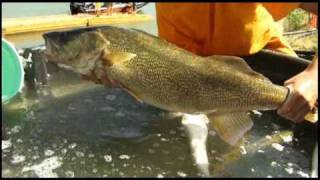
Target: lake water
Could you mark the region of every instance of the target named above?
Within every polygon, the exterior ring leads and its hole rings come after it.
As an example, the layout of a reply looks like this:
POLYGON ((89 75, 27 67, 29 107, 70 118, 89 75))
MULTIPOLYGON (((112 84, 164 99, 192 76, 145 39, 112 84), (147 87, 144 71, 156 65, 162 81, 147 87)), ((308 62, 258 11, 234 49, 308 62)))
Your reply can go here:
MULTIPOLYGON (((2 18, 26 17, 31 16, 40 16, 58 14, 70 14, 69 3, 2 3, 2 18)), ((31 33, 27 33, 12 35, 5 36, 6 39, 14 43, 17 48, 21 48, 32 47, 39 45, 44 44, 42 36, 43 32, 33 32, 31 33)), ((145 22, 140 23, 120 24, 116 25, 130 27, 140 29, 152 34, 157 35, 158 34, 156 20, 155 18, 153 20, 145 22)), ((150 3, 141 9, 141 13, 149 14, 155 17, 155 5, 154 3, 150 3)))
MULTIPOLYGON (((180 121, 181 117, 176 117, 171 113, 137 102, 121 89, 108 89, 83 80, 76 74, 68 70, 60 69, 51 74, 48 86, 37 91, 25 87, 23 92, 2 107, 2 177, 9 177, 200 177, 192 158, 188 138, 180 121)), ((232 147, 224 143, 214 132, 210 130, 207 145, 210 167, 210 173, 212 177, 307 177, 311 167, 311 155, 316 137, 317 131, 309 125, 294 126, 271 111, 258 116, 253 117, 254 127, 241 141, 238 146, 232 147)), ((69 3, 2 3, 2 18, 47 15, 54 14, 69 13, 69 3)), ((33 47, 44 43, 40 32, 5 37, 14 43, 17 48, 33 47)), ((149 22, 133 24, 122 26, 134 27, 156 35, 157 28, 155 19, 149 22)), ((155 16, 154 3, 150 3, 141 11, 155 16)))

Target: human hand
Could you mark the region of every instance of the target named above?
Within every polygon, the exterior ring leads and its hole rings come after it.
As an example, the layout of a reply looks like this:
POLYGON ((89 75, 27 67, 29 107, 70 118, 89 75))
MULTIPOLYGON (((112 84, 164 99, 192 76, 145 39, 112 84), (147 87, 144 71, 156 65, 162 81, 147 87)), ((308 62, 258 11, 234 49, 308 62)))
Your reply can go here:
POLYGON ((106 70, 101 69, 97 69, 92 71, 88 74, 86 75, 81 75, 83 79, 92 81, 96 83, 97 84, 101 84, 107 87, 115 87, 117 83, 113 80, 109 79, 106 72, 104 71, 106 70))
POLYGON ((302 122, 306 114, 312 110, 315 106, 318 96, 318 88, 317 69, 309 70, 312 68, 307 68, 307 69, 286 81, 284 84, 286 86, 290 89, 290 93, 287 99, 283 105, 277 111, 279 115, 294 122, 302 122))

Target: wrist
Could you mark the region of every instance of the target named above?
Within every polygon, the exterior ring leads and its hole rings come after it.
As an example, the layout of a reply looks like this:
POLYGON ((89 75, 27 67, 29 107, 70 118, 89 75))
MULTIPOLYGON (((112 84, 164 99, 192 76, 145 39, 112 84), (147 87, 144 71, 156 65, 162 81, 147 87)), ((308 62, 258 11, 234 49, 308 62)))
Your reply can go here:
POLYGON ((313 59, 311 64, 304 70, 314 78, 317 78, 318 74, 318 56, 316 55, 313 59))

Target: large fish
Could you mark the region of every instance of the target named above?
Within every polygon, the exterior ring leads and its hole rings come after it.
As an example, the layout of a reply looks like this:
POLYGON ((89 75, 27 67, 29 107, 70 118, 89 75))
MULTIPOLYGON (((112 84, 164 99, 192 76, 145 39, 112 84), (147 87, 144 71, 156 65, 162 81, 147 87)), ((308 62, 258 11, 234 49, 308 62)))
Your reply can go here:
POLYGON ((289 90, 285 87, 273 84, 269 79, 251 69, 242 58, 231 56, 220 56, 200 57, 157 37, 136 29, 129 29, 111 26, 103 26, 48 33, 44 34, 47 56, 49 60, 70 66, 76 71, 85 75, 94 72, 98 78, 103 78, 100 72, 105 72, 110 79, 117 82, 136 99, 165 110, 194 114, 206 114, 212 126, 220 137, 229 144, 233 145, 254 125, 247 113, 252 110, 273 110, 279 108, 288 96, 289 90))

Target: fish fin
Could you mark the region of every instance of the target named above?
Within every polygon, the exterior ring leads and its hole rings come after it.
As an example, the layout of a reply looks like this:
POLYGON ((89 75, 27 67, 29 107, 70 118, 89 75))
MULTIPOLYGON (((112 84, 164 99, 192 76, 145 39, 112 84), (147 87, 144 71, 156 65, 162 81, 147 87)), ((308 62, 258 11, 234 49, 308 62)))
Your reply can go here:
POLYGON ((212 113, 207 115, 210 121, 211 128, 212 127, 213 127, 221 139, 222 139, 226 142, 231 145, 235 145, 242 136, 248 131, 252 128, 253 124, 252 120, 247 112, 230 112, 226 113, 212 113))
POLYGON ((105 49, 104 48, 102 56, 102 60, 104 61, 107 66, 112 66, 113 64, 120 63, 126 61, 128 61, 137 56, 136 55, 136 54, 125 52, 110 52, 109 50, 105 49))
POLYGON ((238 70, 246 74, 248 74, 257 78, 264 81, 271 82, 268 78, 259 73, 255 71, 247 64, 245 60, 239 57, 235 56, 229 56, 213 55, 213 56, 206 57, 211 60, 215 60, 216 61, 224 64, 224 66, 231 66, 233 69, 238 70))
POLYGON ((121 83, 121 87, 132 97, 137 101, 141 103, 143 102, 138 96, 125 86, 122 84, 121 83))

